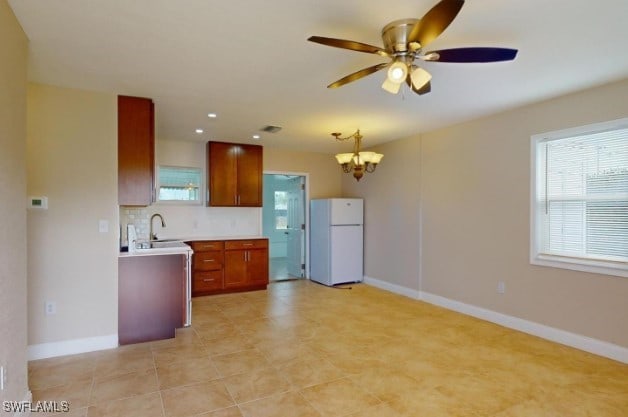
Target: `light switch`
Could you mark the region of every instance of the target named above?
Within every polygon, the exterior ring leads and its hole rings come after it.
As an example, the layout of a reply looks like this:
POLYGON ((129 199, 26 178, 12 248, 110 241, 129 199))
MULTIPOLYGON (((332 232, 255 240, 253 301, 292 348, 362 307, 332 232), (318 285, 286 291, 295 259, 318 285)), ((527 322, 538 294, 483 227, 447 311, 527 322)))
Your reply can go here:
POLYGON ((99 232, 102 233, 108 233, 109 229, 109 224, 108 220, 104 220, 102 219, 100 220, 99 221, 99 232))

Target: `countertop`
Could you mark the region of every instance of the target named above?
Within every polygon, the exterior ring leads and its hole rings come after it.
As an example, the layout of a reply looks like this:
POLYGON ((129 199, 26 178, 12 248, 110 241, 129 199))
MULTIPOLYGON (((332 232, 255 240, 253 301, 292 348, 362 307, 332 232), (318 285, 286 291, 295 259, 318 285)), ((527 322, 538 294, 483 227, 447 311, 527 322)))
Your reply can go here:
POLYGON ((237 240, 244 240, 263 239, 267 239, 267 237, 258 235, 256 236, 198 236, 179 238, 181 237, 176 237, 176 239, 186 242, 193 241, 214 241, 237 240))
POLYGON ((159 247, 156 247, 144 249, 137 249, 133 252, 120 252, 119 255, 120 258, 127 257, 142 256, 165 255, 181 254, 186 255, 192 254, 192 248, 188 245, 180 241, 169 241, 167 242, 157 242, 159 247))
POLYGON ((157 242, 161 247, 146 249, 138 249, 134 252, 120 252, 118 257, 148 256, 157 255, 190 254, 193 252, 191 247, 183 242, 198 241, 214 241, 237 240, 267 239, 267 237, 258 235, 256 236, 211 236, 175 237, 169 237, 159 238, 164 242, 157 242))

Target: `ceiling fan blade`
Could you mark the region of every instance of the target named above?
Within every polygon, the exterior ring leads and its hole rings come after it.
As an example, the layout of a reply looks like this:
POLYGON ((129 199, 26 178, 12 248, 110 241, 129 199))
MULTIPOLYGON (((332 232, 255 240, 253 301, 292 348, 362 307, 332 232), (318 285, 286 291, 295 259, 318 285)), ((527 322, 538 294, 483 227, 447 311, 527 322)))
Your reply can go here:
POLYGON ((327 86, 327 88, 336 88, 357 80, 380 70, 390 65, 389 63, 382 63, 369 67, 363 69, 348 75, 342 78, 327 86))
POLYGON ((371 45, 354 41, 332 38, 323 37, 317 36, 312 36, 307 40, 309 41, 329 46, 367 53, 377 54, 385 57, 389 57, 389 53, 381 48, 371 45))
POLYGON ((518 51, 516 49, 504 48, 482 47, 469 47, 467 48, 459 48, 431 51, 425 54, 425 61, 449 62, 456 63, 480 63, 506 61, 513 60, 516 56, 518 51))
POLYGON ((411 81, 410 77, 407 77, 406 82, 408 85, 416 94, 423 95, 428 93, 431 92, 431 82, 428 81, 428 82, 424 84, 421 88, 417 89, 414 87, 411 81))
POLYGON ((442 0, 425 14, 421 20, 414 25, 408 37, 408 42, 418 42, 422 48, 439 36, 449 25, 454 19, 464 4, 464 0, 442 0))

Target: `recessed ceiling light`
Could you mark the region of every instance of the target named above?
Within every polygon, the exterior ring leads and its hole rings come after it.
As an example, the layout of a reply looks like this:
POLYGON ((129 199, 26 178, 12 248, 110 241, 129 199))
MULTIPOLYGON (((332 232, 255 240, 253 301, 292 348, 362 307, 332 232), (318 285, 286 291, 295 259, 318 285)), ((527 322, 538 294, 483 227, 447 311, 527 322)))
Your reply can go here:
POLYGON ((255 135, 252 136, 253 139, 258 140, 260 139, 260 135, 255 134, 255 135))
POLYGON ((215 113, 208 113, 208 117, 211 118, 216 118, 217 116, 217 114, 215 113))
POLYGON ((203 129, 197 129, 195 130, 197 134, 202 134, 204 132, 203 129))

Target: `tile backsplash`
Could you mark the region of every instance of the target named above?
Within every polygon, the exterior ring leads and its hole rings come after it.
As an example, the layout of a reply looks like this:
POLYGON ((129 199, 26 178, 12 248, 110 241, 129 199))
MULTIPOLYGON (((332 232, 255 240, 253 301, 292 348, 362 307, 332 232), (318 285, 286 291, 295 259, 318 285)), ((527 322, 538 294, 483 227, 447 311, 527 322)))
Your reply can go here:
POLYGON ((121 235, 122 245, 125 246, 128 244, 127 233, 127 225, 132 224, 135 226, 138 239, 143 240, 148 240, 149 234, 149 214, 147 208, 143 207, 138 208, 134 207, 120 207, 120 215, 121 235))
POLYGON ((127 246, 127 224, 135 224, 138 240, 148 240, 150 228, 150 217, 157 212, 162 215, 166 225, 164 229, 158 219, 154 220, 154 231, 160 239, 169 238, 188 239, 197 237, 204 238, 238 236, 258 236, 262 234, 261 219, 261 208, 252 208, 240 207, 236 208, 222 207, 207 207, 199 205, 168 205, 164 204, 145 207, 132 207, 120 206, 121 246, 127 246))

